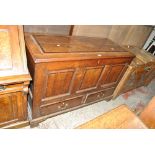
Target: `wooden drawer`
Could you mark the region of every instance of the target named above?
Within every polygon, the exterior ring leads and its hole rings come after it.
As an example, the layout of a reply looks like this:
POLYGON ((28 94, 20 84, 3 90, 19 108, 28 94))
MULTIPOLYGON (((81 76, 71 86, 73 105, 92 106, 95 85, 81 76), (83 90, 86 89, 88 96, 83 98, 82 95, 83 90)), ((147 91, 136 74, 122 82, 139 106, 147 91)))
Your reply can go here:
POLYGON ((85 103, 90 103, 101 100, 104 98, 112 95, 115 89, 116 88, 111 88, 97 92, 89 94, 87 96, 85 103))
POLYGON ((46 105, 42 105, 41 108, 41 115, 45 115, 58 112, 63 111, 67 109, 68 109, 78 106, 82 104, 82 100, 83 96, 78 96, 80 97, 76 97, 74 98, 68 99, 64 101, 59 102, 46 105))
POLYGON ((0 85, 0 94, 2 94, 14 92, 23 90, 23 84, 19 83, 21 84, 16 84, 4 85, 0 85))

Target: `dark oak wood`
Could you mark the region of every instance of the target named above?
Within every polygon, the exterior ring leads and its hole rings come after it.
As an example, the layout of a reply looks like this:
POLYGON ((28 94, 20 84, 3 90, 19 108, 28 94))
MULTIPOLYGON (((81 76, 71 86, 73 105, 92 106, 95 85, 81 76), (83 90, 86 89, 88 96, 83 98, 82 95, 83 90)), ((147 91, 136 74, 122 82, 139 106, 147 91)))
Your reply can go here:
POLYGON ((0 127, 4 127, 8 125, 13 125, 14 123, 27 121, 27 97, 29 81, 31 80, 27 67, 26 59, 25 46, 24 40, 23 31, 21 26, 7 26, 1 25, 0 28, 0 81, 0 127))
POLYGON ((27 50, 28 66, 33 79, 31 87, 32 97, 32 114, 33 120, 39 120, 39 118, 49 115, 59 114, 79 107, 85 106, 91 103, 112 98, 113 92, 127 68, 130 63, 134 57, 134 55, 107 39, 94 38, 88 37, 57 36, 36 34, 29 34, 25 34, 27 50), (96 96, 101 95, 100 98, 96 96))

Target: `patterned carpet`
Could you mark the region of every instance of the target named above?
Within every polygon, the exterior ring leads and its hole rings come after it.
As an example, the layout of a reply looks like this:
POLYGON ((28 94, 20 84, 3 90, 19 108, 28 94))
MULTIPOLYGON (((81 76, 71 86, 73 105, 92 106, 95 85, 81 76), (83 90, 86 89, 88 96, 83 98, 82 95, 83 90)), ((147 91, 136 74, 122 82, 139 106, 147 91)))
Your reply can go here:
MULTIPOLYGON (((108 101, 110 102, 103 101, 96 103, 92 105, 63 114, 50 118, 43 122, 39 124, 39 126, 34 129, 72 129, 96 117, 118 106, 122 104, 127 104, 137 115, 144 109, 147 104, 155 94, 155 79, 151 81, 151 83, 146 87, 141 87, 137 89, 131 91, 121 95, 114 100, 108 101)), ((29 128, 31 127, 27 127, 25 128, 29 128)))

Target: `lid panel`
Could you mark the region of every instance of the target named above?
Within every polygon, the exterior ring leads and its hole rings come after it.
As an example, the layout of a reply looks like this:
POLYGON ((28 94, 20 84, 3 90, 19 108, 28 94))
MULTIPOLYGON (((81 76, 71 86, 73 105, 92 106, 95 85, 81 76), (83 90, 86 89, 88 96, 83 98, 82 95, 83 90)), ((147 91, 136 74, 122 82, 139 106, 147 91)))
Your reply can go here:
POLYGON ((26 57, 24 39, 22 28, 21 26, 0 25, 0 77, 4 77, 18 75, 28 74, 27 66, 26 61, 26 57))
POLYGON ((88 37, 70 36, 60 36, 42 35, 33 35, 33 37, 42 50, 43 53, 72 53, 79 52, 77 53, 94 52, 125 52, 125 50, 118 45, 112 42, 111 40, 98 38, 88 37))

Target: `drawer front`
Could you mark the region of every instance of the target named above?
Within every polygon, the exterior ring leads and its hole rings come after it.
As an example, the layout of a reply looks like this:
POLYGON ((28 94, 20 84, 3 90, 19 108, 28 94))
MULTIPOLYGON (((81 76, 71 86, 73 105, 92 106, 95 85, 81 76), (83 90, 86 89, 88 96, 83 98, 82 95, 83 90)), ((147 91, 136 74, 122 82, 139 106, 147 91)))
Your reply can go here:
POLYGON ((0 85, 0 94, 10 93, 18 91, 22 91, 23 89, 23 84, 11 84, 7 85, 0 85))
POLYGON ((104 99, 104 98, 112 95, 115 89, 116 88, 111 88, 101 91, 89 94, 87 96, 85 103, 90 103, 104 99))
POLYGON ((68 109, 81 105, 82 103, 83 96, 79 96, 81 97, 71 98, 73 99, 68 99, 64 101, 59 102, 46 105, 42 105, 40 111, 41 111, 41 115, 45 115, 58 112, 63 111, 67 109, 68 109))

